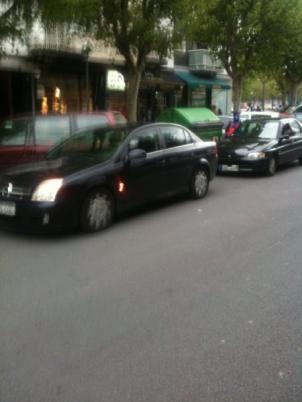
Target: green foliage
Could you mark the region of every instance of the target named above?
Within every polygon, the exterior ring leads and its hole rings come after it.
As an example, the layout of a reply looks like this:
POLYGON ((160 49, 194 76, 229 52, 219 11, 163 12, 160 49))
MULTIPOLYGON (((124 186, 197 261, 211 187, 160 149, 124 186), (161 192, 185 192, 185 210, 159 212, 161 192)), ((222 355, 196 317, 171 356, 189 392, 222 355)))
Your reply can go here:
POLYGON ((125 58, 128 65, 132 69, 139 65, 143 64, 148 53, 155 51, 161 55, 167 54, 172 48, 176 38, 171 23, 180 0, 76 0, 57 0, 55 8, 49 0, 36 0, 41 13, 43 24, 50 25, 54 23, 59 23, 69 24, 70 28, 76 28, 78 32, 82 32, 94 39, 101 39, 111 45, 115 46, 125 58))
POLYGON ((293 10, 290 23, 287 27, 286 44, 280 53, 279 62, 274 65, 272 69, 273 76, 274 76, 279 87, 283 94, 284 98, 290 93, 291 103, 295 105, 297 89, 302 82, 302 27, 301 23, 302 15, 302 2, 299 0, 297 7, 293 10))
POLYGON ((263 84, 266 92, 264 94, 266 99, 281 98, 281 94, 279 90, 275 81, 264 77, 257 77, 255 78, 249 78, 244 81, 242 97, 242 100, 246 102, 251 102, 255 99, 258 100, 262 100, 263 94, 263 84))
POLYGON ((0 0, 0 55, 4 53, 4 44, 8 41, 12 42, 16 40, 25 40, 25 34, 29 31, 35 14, 30 0, 0 0))
POLYGON ((293 11, 297 5, 297 0, 230 0, 226 2, 222 0, 213 0, 209 2, 205 0, 191 0, 195 6, 193 17, 190 21, 190 33, 193 38, 207 43, 210 49, 220 58, 231 77, 239 76, 244 77, 257 71, 262 71, 264 66, 271 66, 281 54, 283 48, 287 46, 287 33, 293 11))
POLYGON ((173 47, 177 39, 172 23, 180 9, 181 0, 57 0, 54 8, 48 0, 36 0, 40 13, 42 22, 47 26, 54 24, 68 24, 71 29, 76 29, 78 34, 83 33, 93 39, 100 39, 117 48, 124 57, 129 71, 128 100, 128 113, 131 121, 136 120, 136 105, 138 90, 142 72, 145 66, 147 55, 154 50, 160 56, 166 55, 173 47))
POLYGON ((245 78, 262 71, 269 71, 275 68, 275 64, 281 63, 282 56, 289 43, 288 32, 292 23, 292 18, 296 14, 300 1, 296 0, 230 0, 226 1, 222 0, 189 0, 191 7, 190 25, 188 31, 191 37, 196 41, 205 43, 222 62, 233 82, 237 106, 239 101, 242 84, 245 78))

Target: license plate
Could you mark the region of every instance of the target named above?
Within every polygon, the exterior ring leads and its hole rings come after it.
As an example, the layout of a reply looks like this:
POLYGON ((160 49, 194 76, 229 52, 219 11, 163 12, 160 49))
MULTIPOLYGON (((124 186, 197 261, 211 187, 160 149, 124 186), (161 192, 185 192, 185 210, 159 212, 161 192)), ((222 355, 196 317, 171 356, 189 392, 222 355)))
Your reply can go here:
POLYGON ((226 172, 238 172, 239 170, 239 166, 237 165, 220 165, 220 167, 221 171, 226 172))
POLYGON ((0 215, 11 216, 15 216, 16 212, 16 207, 15 203, 11 202, 0 202, 0 215))

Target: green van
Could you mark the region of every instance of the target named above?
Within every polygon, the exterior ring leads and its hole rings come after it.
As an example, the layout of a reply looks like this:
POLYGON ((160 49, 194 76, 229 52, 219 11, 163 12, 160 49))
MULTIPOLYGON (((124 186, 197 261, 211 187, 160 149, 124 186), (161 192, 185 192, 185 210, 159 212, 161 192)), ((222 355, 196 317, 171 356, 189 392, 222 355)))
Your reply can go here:
POLYGON ((193 132, 199 137, 204 140, 213 141, 211 140, 219 141, 223 134, 223 124, 217 116, 209 109, 204 107, 200 108, 186 108, 170 108, 163 110, 157 119, 158 122, 168 122, 177 123, 182 125, 188 128, 193 132))

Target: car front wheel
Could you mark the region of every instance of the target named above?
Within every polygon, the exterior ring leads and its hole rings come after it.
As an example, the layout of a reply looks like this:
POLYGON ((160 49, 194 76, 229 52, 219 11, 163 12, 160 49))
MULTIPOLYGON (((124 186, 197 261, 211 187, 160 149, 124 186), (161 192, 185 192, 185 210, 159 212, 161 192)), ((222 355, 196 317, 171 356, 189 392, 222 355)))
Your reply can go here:
POLYGON ((86 197, 84 201, 81 213, 81 227, 83 231, 88 232, 96 232, 104 229, 108 227, 112 223, 114 216, 114 203, 113 198, 109 192, 104 189, 98 189, 90 192, 86 197))
POLYGON ((275 175, 277 169, 277 165, 276 158, 273 156, 271 156, 268 161, 268 164, 265 172, 267 176, 271 176, 275 175))
POLYGON ((190 191, 193 198, 199 199, 205 197, 208 191, 209 183, 209 178, 207 173, 205 169, 204 168, 200 168, 194 172, 191 183, 191 187, 190 191))

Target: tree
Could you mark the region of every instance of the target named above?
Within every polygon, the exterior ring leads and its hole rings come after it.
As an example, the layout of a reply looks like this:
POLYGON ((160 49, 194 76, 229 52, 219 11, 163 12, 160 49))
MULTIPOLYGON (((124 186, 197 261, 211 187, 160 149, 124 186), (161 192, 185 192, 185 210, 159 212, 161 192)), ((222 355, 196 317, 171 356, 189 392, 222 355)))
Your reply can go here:
POLYGON ((24 41, 26 33, 30 29, 34 16, 32 5, 30 0, 0 0, 0 55, 3 55, 5 52, 5 45, 8 41, 12 41, 19 40, 24 41))
POLYGON ((287 43, 286 38, 288 27, 291 23, 290 18, 297 6, 299 0, 227 0, 213 0, 209 2, 205 0, 190 0, 191 13, 189 33, 192 38, 206 43, 216 57, 220 59, 228 74, 233 79, 233 102, 235 111, 239 111, 243 83, 246 78, 263 70, 264 66, 268 67, 280 60, 280 56, 287 43))
POLYGON ((137 120, 137 102, 138 92, 143 71, 145 67, 148 54, 153 51, 157 52, 160 57, 166 55, 175 43, 176 37, 172 24, 177 7, 180 0, 64 0, 57 0, 55 12, 47 0, 37 1, 43 20, 45 24, 53 23, 69 23, 71 27, 78 27, 82 33, 84 32, 92 38, 97 40, 101 39, 106 41, 109 45, 116 47, 125 60, 129 73, 127 91, 127 107, 129 120, 133 122, 137 120))
POLYGON ((243 86, 242 97, 242 101, 247 103, 254 104, 261 101, 264 106, 265 100, 270 99, 272 104, 271 106, 281 98, 281 94, 279 88, 277 88, 276 81, 269 77, 264 75, 263 76, 259 74, 255 77, 250 77, 245 80, 243 86))
POLYGON ((292 18, 291 23, 288 27, 287 40, 287 46, 284 47, 280 57, 280 63, 274 65, 272 71, 279 88, 283 96, 283 104, 286 105, 286 100, 288 97, 290 105, 296 106, 297 100, 297 94, 299 85, 302 83, 302 28, 300 23, 302 16, 302 5, 300 1, 298 8, 292 18))

